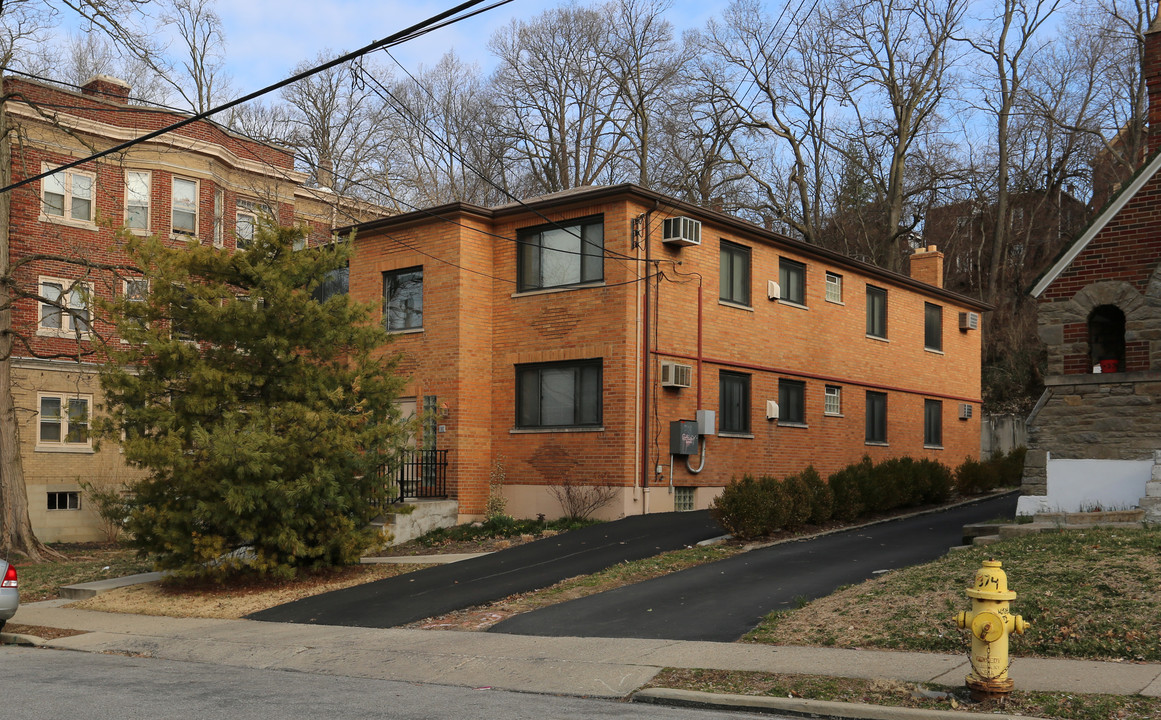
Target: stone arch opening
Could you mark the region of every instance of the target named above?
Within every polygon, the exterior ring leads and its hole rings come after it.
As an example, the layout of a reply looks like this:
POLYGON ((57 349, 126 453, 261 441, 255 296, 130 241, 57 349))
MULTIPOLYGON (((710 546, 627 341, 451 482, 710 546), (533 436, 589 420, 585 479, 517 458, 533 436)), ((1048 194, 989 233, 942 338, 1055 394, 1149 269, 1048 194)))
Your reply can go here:
POLYGON ((1113 305, 1102 305, 1093 309, 1088 318, 1088 330, 1091 361, 1094 367, 1100 366, 1100 372, 1119 372, 1125 370, 1125 314, 1121 309, 1113 305))

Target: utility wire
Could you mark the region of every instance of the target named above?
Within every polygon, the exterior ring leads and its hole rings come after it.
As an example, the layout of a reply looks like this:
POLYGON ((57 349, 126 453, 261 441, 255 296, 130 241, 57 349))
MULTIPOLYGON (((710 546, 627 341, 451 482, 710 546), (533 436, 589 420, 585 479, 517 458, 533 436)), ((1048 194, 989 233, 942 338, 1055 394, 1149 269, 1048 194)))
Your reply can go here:
MULTIPOLYGON (((329 61, 242 97, 206 111, 193 115, 173 124, 100 152, 10 184, 0 189, 0 193, 7 192, 38 180, 54 173, 80 165, 127 149, 133 146, 201 120, 205 120, 218 113, 250 101, 331 68, 358 58, 370 52, 404 42, 462 19, 454 16, 485 1, 483 0, 467 0, 465 2, 355 51, 329 61)), ((500 0, 487 9, 507 4, 513 0, 500 0)))

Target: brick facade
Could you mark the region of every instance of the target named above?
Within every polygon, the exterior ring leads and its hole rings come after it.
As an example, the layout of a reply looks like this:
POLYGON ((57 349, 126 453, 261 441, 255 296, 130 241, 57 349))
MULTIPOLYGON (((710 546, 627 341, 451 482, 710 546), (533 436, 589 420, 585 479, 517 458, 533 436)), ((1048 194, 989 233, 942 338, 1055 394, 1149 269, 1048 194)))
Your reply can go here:
MULTIPOLYGON (((426 440, 450 451, 450 478, 463 516, 480 516, 487 498, 489 470, 502 463, 510 511, 521 516, 561 514, 550 488, 567 482, 615 486, 617 495, 604 516, 671 510, 675 500, 668 487, 692 488, 694 505, 704 508, 728 481, 745 473, 787 475, 812 464, 824 475, 862 457, 925 456, 953 465, 979 453, 980 331, 959 329, 959 315, 985 309, 975 300, 768 232, 750 224, 629 185, 575 190, 524 203, 487 209, 458 203, 359 225, 349 285, 354 298, 384 305, 384 273, 422 266, 422 326, 397 333, 393 345, 420 408, 425 396, 437 398, 439 431, 426 440), (576 219, 597 219, 604 233, 601 277, 561 287, 518 290, 522 230, 565 226, 576 219), (529 427, 517 417, 518 396, 530 397, 517 383, 534 368, 600 364, 600 423, 529 427), (717 411, 719 433, 707 439, 704 467, 695 475, 678 456, 670 468, 669 421, 694 418, 698 409, 717 411), (748 432, 721 434, 720 374, 733 373, 749 380, 748 432), (748 256, 748 298, 721 299, 722 243, 748 256), (780 381, 804 390, 802 421, 767 420, 767 401, 778 402, 780 381), (886 443, 866 443, 865 401, 868 391, 887 395, 886 443), (664 219, 681 216, 701 221, 701 244, 678 247, 661 242, 664 219), (767 297, 783 263, 802 270, 805 281, 801 302, 767 297), (867 286, 886 293, 886 339, 867 335, 867 286), (692 366, 690 387, 662 389, 658 378, 662 361, 692 366), (941 402, 942 444, 924 446, 924 401, 941 402), (925 310, 929 304, 942 317, 941 347, 925 349, 925 310), (841 412, 825 413, 826 387, 841 392, 841 412), (827 273, 841 277, 842 297, 827 299, 827 273)), ((927 251, 914 263, 918 272, 936 280, 941 254, 927 251)))
MULTIPOLYGON (((47 282, 59 281, 66 288, 79 281, 92 296, 109 297, 125 291, 119 278, 92 265, 124 263, 115 229, 127 223, 126 173, 148 172, 147 224, 139 233, 155 233, 181 244, 192 236, 173 232, 174 178, 196 182, 196 235, 204 242, 218 242, 229 250, 236 247, 234 232, 240 199, 269 206, 279 223, 305 225, 314 244, 329 239, 335 223, 344 224, 372 216, 366 209, 304 187, 305 174, 296 171, 289 151, 240 136, 204 120, 66 172, 67 182, 91 181, 91 210, 72 218, 72 203, 86 192, 67 185, 64 213, 52 213, 42 200, 48 179, 33 182, 13 191, 9 222, 11 262, 18 265, 14 279, 22 292, 35 294, 47 282)), ((40 302, 23 298, 13 310, 13 328, 19 338, 11 367, 32 525, 39 538, 47 542, 99 540, 105 538, 96 514, 80 490, 79 480, 117 487, 133 476, 114 445, 106 444, 98 451, 83 432, 70 440, 52 441, 56 421, 47 424, 48 442, 41 437, 43 403, 79 401, 98 413, 102 399, 96 373, 101 340, 119 342, 110 324, 90 311, 92 331, 79 339, 66 328, 45 328, 40 302), (74 509, 70 492, 79 501, 74 509)), ((8 122, 15 127, 11 172, 16 182, 175 123, 183 116, 157 107, 125 104, 129 89, 119 80, 97 76, 80 93, 10 77, 4 79, 8 122)))

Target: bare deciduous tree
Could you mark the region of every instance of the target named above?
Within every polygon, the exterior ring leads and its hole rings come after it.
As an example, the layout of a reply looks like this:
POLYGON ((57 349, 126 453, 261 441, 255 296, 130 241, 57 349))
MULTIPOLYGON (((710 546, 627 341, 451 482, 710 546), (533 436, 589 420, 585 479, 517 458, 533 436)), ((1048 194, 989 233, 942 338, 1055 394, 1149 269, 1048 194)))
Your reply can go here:
POLYGON ((940 110, 953 80, 952 71, 955 58, 952 38, 960 31, 966 4, 963 0, 857 0, 841 3, 830 12, 836 50, 843 59, 840 65, 843 99, 856 119, 835 147, 859 146, 855 161, 874 161, 863 169, 875 192, 873 210, 878 216, 868 227, 874 262, 893 270, 901 270, 907 249, 903 241, 910 237, 920 218, 915 212, 908 215, 908 199, 929 190, 910 184, 908 163, 917 149, 940 121, 940 110))

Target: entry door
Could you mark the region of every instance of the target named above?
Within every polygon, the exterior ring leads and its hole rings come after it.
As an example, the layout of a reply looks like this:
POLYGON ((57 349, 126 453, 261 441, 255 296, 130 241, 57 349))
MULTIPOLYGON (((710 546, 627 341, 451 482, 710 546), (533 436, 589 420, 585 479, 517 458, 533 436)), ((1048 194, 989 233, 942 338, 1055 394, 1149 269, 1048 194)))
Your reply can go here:
POLYGON ((408 434, 407 447, 413 449, 416 447, 415 426, 413 425, 417 409, 417 402, 416 398, 401 398, 394 401, 400 413, 400 420, 404 423, 411 424, 408 434))

